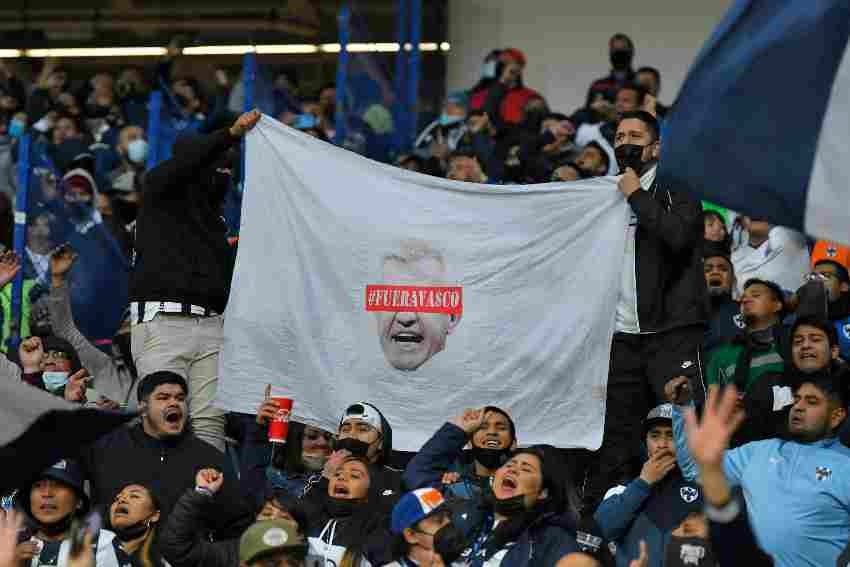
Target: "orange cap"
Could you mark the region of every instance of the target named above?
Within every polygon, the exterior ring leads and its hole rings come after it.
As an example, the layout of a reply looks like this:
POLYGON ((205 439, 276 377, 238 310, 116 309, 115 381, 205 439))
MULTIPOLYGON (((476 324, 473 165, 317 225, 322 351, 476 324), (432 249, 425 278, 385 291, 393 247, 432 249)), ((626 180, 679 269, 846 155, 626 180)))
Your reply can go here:
POLYGON ((850 269, 850 247, 841 245, 830 241, 820 240, 816 243, 811 255, 811 264, 813 268, 818 262, 825 261, 831 261, 841 265, 846 269, 850 269))

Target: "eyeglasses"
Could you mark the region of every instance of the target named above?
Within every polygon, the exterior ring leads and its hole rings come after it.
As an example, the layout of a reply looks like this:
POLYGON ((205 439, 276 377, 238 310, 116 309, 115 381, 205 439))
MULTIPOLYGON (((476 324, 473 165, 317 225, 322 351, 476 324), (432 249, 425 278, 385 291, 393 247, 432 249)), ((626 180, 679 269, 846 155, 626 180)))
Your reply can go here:
POLYGON ((44 362, 52 361, 56 362, 70 360, 70 355, 64 352, 60 351, 48 351, 44 356, 44 362))

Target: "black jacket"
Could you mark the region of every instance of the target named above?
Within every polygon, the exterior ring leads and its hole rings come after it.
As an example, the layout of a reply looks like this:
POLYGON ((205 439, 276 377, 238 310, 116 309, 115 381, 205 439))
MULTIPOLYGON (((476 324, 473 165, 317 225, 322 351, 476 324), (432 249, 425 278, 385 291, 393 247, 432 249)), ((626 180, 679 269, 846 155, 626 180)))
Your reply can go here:
POLYGON ((211 542, 203 538, 205 519, 213 517, 214 498, 197 492, 193 489, 189 489, 180 498, 170 514, 167 524, 163 524, 159 542, 160 552, 172 567, 236 567, 239 563, 239 545, 240 541, 238 537, 215 542, 211 542))
POLYGON ((706 289, 702 258, 702 245, 704 229, 701 205, 682 190, 669 188, 657 178, 650 190, 637 190, 629 196, 628 202, 637 219, 635 263, 639 325, 641 330, 659 332, 694 325, 704 325, 707 318, 706 289))
POLYGON ((194 489, 196 473, 205 468, 213 468, 225 472, 225 481, 208 518, 210 529, 219 537, 236 537, 252 522, 251 510, 242 499, 234 476, 224 454, 187 431, 175 440, 163 441, 148 436, 140 425, 127 428, 120 428, 103 437, 85 451, 81 458, 91 484, 91 495, 94 506, 107 518, 108 509, 117 493, 128 484, 135 483, 149 484, 156 487, 161 505, 161 525, 165 525, 172 509, 185 490, 194 489))
POLYGON ((172 158, 160 164, 146 174, 143 192, 144 200, 138 216, 129 296, 131 301, 168 301, 189 303, 223 313, 227 304, 233 267, 233 252, 226 242, 227 227, 221 215, 221 196, 215 195, 210 182, 216 164, 239 140, 230 135, 228 130, 221 130, 205 136, 196 136, 188 140, 178 140, 172 158))
POLYGON ((732 299, 731 295, 724 295, 709 298, 709 325, 705 335, 704 350, 707 353, 724 342, 733 339, 741 332, 743 323, 740 313, 740 304, 732 299))

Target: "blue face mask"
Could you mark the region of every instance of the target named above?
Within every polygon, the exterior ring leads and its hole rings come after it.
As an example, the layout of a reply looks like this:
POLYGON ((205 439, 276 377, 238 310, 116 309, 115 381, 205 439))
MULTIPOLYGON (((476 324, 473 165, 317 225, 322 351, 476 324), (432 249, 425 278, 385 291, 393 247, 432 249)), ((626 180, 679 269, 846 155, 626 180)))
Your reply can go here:
POLYGON ((65 386, 68 380, 68 372, 60 371, 45 371, 42 375, 42 379, 46 389, 49 391, 54 391, 65 386))
POLYGON ((142 139, 137 139, 132 141, 128 145, 128 150, 127 152, 129 161, 140 165, 145 163, 148 155, 148 144, 146 140, 142 139))
POLYGON ((490 61, 483 63, 480 76, 484 79, 492 79, 496 78, 497 62, 495 61, 490 61))
POLYGON ((464 116, 455 116, 444 113, 439 117, 439 122, 441 126, 450 126, 458 123, 464 120, 464 116))
POLYGON ((13 138, 19 138, 24 134, 25 130, 25 125, 21 120, 14 119, 9 123, 8 130, 8 134, 13 138))

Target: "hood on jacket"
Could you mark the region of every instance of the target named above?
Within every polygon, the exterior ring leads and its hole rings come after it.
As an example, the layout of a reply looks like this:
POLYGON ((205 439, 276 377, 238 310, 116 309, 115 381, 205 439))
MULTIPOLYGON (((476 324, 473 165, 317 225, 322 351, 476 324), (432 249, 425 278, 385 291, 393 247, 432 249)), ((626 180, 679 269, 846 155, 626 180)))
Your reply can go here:
POLYGON ((375 464, 379 466, 387 466, 392 453, 392 428, 381 411, 374 405, 368 402, 360 401, 348 406, 340 420, 338 428, 340 428, 348 416, 352 416, 356 413, 361 413, 356 406, 366 406, 377 414, 380 421, 382 440, 381 454, 375 464))

